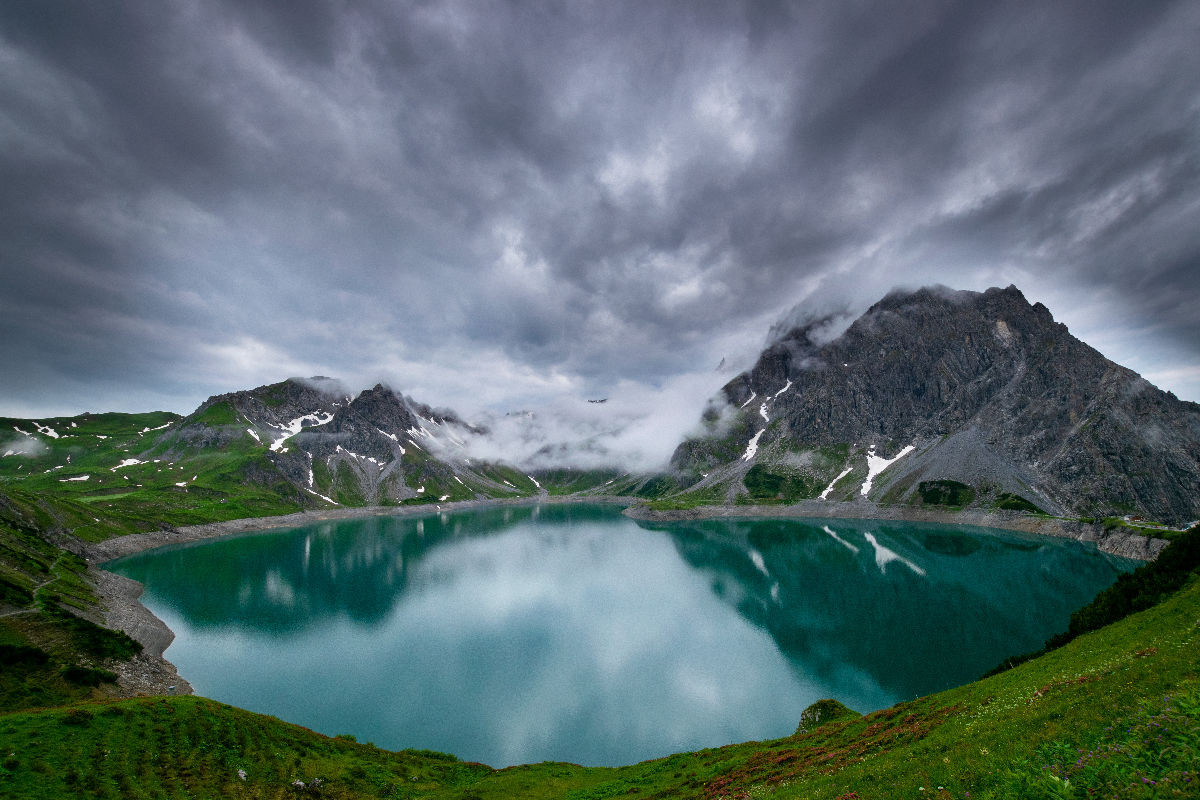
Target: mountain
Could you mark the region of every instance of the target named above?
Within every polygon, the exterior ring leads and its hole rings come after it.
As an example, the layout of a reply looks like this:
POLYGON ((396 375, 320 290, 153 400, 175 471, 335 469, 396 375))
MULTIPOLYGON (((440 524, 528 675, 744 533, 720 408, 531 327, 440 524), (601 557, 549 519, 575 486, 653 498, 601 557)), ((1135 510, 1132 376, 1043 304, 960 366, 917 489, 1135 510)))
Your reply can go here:
POLYGON ((162 434, 150 452, 173 461, 208 453, 243 454, 242 462, 234 466, 248 483, 289 484, 296 492, 331 504, 355 505, 417 501, 450 501, 538 493, 538 485, 526 475, 510 467, 473 461, 465 454, 463 437, 483 433, 451 412, 435 410, 381 384, 352 396, 334 379, 319 377, 291 380, 209 398, 197 410, 162 434))
POLYGON ((345 506, 415 504, 565 494, 642 494, 649 497, 677 488, 672 482, 617 469, 544 468, 526 471, 506 462, 493 441, 481 450, 498 455, 483 460, 468 452, 492 433, 465 421, 452 411, 436 409, 381 384, 353 395, 336 379, 298 378, 210 397, 186 417, 162 411, 143 414, 108 413, 37 419, 0 419, 0 482, 23 491, 53 496, 60 509, 69 506, 72 519, 84 520, 81 538, 101 539, 116 534, 245 517, 276 516, 303 510, 345 506))
POLYGON ((978 293, 935 287, 889 294, 830 341, 828 319, 793 327, 764 350, 753 367, 727 383, 703 415, 703 432, 679 445, 671 467, 690 493, 731 501, 863 500, 889 503, 1031 510, 1076 516, 1136 515, 1175 524, 1200 518, 1200 405, 1176 399, 1077 339, 1040 303, 1030 305, 1015 286, 978 293))
MULTIPOLYGON (((816 319, 778 331, 755 365, 726 384, 703 415, 700 433, 678 445, 666 474, 551 466, 592 442, 545 446, 535 454, 542 467, 533 473, 468 456, 469 447, 504 458, 502 443, 513 439, 470 424, 450 411, 438 410, 381 384, 355 394, 330 377, 299 378, 211 397, 190 414, 92 414, 40 420, 1 420, 0 479, 78 503, 77 515, 95 510, 96 536, 109 523, 131 529, 294 512, 305 508, 421 503, 554 494, 631 495, 672 505, 797 502, 802 500, 867 501, 891 505, 1031 511, 1074 517, 1138 516, 1172 525, 1200 518, 1200 406, 1166 394, 1072 336, 1041 304, 1030 305, 1013 286, 976 293, 936 287, 887 295, 840 334, 836 319, 816 319)), ((546 423, 535 414, 520 415, 519 441, 536 441, 546 423)))

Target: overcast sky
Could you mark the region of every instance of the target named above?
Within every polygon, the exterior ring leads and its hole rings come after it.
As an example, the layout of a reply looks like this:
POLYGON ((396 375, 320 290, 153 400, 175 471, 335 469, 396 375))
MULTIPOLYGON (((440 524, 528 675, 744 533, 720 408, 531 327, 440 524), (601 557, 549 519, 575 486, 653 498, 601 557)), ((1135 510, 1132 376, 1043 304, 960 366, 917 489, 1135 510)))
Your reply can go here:
POLYGON ((605 0, 563 3, 152 0, 108 3, 9 0, 0 5, 0 414, 34 417, 104 410, 191 410, 207 396, 300 375, 331 374, 358 389, 382 380, 424 402, 470 415, 612 396, 690 421, 716 388, 757 354, 772 324, 799 302, 865 306, 896 285, 940 284, 976 290, 1014 283, 1101 352, 1189 400, 1200 396, 1200 2, 1116 2, 708 3, 605 0))

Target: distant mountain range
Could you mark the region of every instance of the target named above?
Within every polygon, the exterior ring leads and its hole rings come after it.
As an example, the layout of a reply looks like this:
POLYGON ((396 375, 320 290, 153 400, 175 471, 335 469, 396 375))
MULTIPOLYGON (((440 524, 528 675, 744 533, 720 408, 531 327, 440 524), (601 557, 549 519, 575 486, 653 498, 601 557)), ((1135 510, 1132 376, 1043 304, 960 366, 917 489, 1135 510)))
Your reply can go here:
POLYGON ((750 369, 731 380, 711 402, 701 421, 702 433, 678 445, 667 472, 637 475, 616 464, 611 470, 531 469, 471 458, 470 442, 490 435, 487 430, 380 385, 354 394, 330 378, 295 379, 209 398, 193 414, 93 415, 47 420, 1 420, 15 436, 0 448, 0 477, 34 491, 68 492, 85 507, 121 509, 135 521, 160 516, 172 522, 342 505, 420 503, 573 493, 634 495, 680 505, 743 503, 787 504, 812 499, 948 508, 1007 509, 1076 517, 1138 516, 1176 525, 1200 517, 1200 405, 1175 399, 1075 338, 1040 304, 1030 305, 1013 286, 976 293, 935 287, 889 294, 837 336, 830 319, 816 319, 780 334, 750 369))
POLYGON ((437 411, 381 384, 351 396, 336 379, 318 377, 306 379, 289 379, 279 383, 213 397, 158 438, 155 449, 176 462, 198 451, 235 447, 262 450, 271 471, 246 476, 250 480, 269 483, 281 477, 298 490, 324 502, 345 505, 366 505, 421 501, 448 501, 536 494, 541 490, 536 480, 513 467, 474 461, 464 451, 464 438, 484 434, 449 411, 437 411))
POLYGON ((786 332, 760 355, 754 367, 728 382, 704 414, 704 433, 679 445, 671 466, 690 494, 707 493, 729 503, 744 499, 790 501, 808 498, 893 504, 1007 508, 1073 516, 1135 515, 1176 523, 1200 518, 1200 405, 1176 399, 1077 339, 1041 303, 1030 305, 1015 286, 978 293, 935 287, 887 295, 835 338, 828 339, 829 320, 820 319, 786 332))

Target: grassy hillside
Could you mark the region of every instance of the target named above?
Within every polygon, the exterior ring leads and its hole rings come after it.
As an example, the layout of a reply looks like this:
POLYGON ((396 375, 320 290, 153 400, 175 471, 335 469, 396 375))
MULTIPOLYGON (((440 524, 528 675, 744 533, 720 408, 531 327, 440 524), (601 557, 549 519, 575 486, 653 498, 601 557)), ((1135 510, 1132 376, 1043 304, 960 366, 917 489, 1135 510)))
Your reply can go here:
MULTIPOLYGON (((272 460, 267 439, 252 435, 227 403, 216 403, 185 419, 170 413, 129 414, 111 413, 39 420, 0 419, 0 491, 38 498, 37 503, 55 509, 57 527, 83 540, 96 541, 121 534, 225 520, 289 514, 307 509, 330 508, 329 500, 351 507, 371 504, 353 470, 318 459, 311 464, 313 493, 289 481, 272 460), (173 434, 182 425, 215 425, 210 433, 217 444, 179 442, 173 434)), ((557 495, 578 493, 623 494, 639 488, 647 479, 610 470, 547 470, 537 479, 506 464, 477 462, 460 477, 435 457, 416 446, 407 449, 402 480, 415 496, 403 501, 407 506, 488 498, 536 497, 543 491, 557 495)))
POLYGON ((307 502, 294 487, 276 476, 261 447, 248 437, 218 450, 192 453, 185 457, 170 457, 155 440, 181 418, 163 411, 144 414, 90 414, 37 421, 0 419, 0 429, 14 433, 0 449, 0 487, 8 493, 36 497, 43 507, 53 507, 56 524, 78 538, 94 541, 125 533, 151 530, 166 525, 185 525, 220 520, 291 513, 302 509, 307 502))
POLYGON ((0 709, 48 706, 106 694, 105 687, 111 688, 116 676, 108 669, 114 661, 126 660, 140 650, 140 646, 124 634, 100 627, 82 615, 93 616, 96 602, 84 560, 54 543, 66 536, 63 526, 80 522, 80 513, 70 502, 54 502, 18 492, 0 492, 0 709))

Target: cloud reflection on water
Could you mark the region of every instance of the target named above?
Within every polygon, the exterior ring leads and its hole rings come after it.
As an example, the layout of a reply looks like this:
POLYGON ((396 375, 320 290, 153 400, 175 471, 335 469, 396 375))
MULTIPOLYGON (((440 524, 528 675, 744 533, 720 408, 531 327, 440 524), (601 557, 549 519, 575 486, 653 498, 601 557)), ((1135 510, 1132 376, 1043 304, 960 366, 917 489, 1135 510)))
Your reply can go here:
POLYGON ((175 549, 127 560, 117 570, 148 583, 146 602, 179 634, 167 655, 203 694, 331 733, 349 732, 388 748, 429 747, 498 766, 550 759, 614 765, 682 750, 791 733, 805 705, 830 695, 866 711, 983 671, 969 658, 993 662, 1012 652, 1014 635, 1044 639, 1046 604, 1093 592, 1116 574, 1109 560, 1062 544, 887 524, 826 526, 780 521, 714 521, 676 525, 637 525, 608 509, 553 506, 428 517, 422 520, 365 520, 175 549), (927 572, 878 568, 880 549, 927 572))

